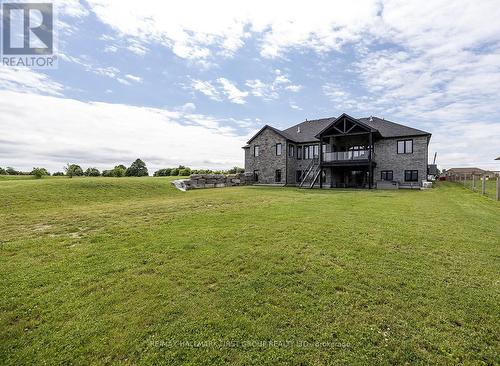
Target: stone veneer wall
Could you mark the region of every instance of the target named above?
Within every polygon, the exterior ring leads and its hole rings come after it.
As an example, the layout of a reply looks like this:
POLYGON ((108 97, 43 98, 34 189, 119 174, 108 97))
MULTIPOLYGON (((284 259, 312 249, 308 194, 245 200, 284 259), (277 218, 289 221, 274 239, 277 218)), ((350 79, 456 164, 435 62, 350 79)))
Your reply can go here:
POLYGON ((374 147, 374 160, 376 164, 374 171, 374 182, 381 181, 381 170, 393 170, 393 180, 405 185, 404 174, 404 170, 418 170, 418 180, 419 186, 422 181, 427 181, 428 147, 428 136, 416 136, 414 137, 408 137, 384 139, 375 142, 374 147), (397 154, 397 140, 408 140, 413 140, 413 154, 397 154))
POLYGON ((258 183, 265 184, 286 184, 287 158, 287 146, 286 139, 269 128, 266 128, 253 140, 245 150, 245 172, 254 174, 254 171, 258 171, 258 183), (276 154, 276 143, 282 143, 282 154, 278 156, 276 154), (275 174, 276 170, 281 170, 281 182, 275 182, 275 174), (259 156, 255 157, 254 154, 254 146, 259 146, 259 156))
POLYGON ((192 174, 189 179, 184 179, 172 181, 172 185, 173 185, 182 190, 210 188, 221 188, 235 186, 240 186, 253 184, 253 174, 237 173, 239 174, 230 174, 226 175, 220 174, 192 174))

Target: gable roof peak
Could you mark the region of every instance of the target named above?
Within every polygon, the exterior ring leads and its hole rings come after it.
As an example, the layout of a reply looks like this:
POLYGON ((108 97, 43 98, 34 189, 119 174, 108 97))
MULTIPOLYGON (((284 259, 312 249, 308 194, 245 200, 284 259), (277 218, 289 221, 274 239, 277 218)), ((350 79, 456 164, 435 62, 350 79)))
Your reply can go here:
POLYGON ((269 125, 267 124, 266 124, 252 137, 247 141, 247 144, 251 144, 249 143, 253 140, 266 129, 269 129, 286 139, 288 140, 292 140, 289 135, 285 132, 269 125))

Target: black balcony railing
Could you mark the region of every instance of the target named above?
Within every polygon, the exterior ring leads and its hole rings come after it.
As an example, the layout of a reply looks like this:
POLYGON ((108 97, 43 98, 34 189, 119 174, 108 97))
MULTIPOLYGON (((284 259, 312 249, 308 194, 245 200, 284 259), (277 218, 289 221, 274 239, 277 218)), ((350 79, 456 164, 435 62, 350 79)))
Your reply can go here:
POLYGON ((354 151, 336 152, 323 152, 323 162, 349 161, 352 160, 368 160, 369 158, 370 150, 352 150, 354 151))

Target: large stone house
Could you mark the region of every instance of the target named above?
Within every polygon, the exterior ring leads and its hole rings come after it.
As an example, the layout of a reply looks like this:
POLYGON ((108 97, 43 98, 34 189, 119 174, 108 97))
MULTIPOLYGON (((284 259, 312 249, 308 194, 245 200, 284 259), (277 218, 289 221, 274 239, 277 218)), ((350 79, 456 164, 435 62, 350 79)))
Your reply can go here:
POLYGON ((306 121, 284 130, 279 129, 266 125, 248 141, 247 145, 243 147, 245 151, 245 173, 253 173, 256 183, 264 184, 297 185, 303 187, 343 187, 376 188, 418 187, 427 179, 428 157, 428 147, 431 135, 430 133, 375 117, 357 119, 345 114, 338 117, 306 121))

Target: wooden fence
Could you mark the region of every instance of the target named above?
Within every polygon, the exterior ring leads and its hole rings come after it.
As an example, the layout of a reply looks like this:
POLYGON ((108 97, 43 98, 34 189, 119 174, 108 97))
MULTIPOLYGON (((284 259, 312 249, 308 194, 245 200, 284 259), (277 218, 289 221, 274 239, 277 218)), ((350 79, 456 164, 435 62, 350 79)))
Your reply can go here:
POLYGON ((483 175, 465 174, 456 174, 445 177, 447 180, 461 184, 465 187, 489 197, 498 201, 500 201, 500 177, 487 177, 483 175))

